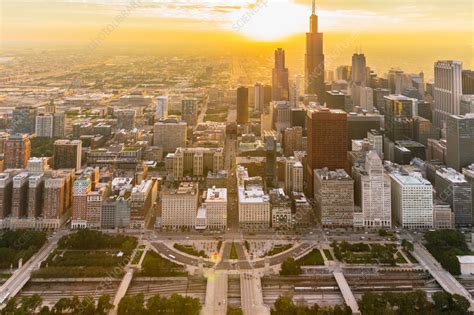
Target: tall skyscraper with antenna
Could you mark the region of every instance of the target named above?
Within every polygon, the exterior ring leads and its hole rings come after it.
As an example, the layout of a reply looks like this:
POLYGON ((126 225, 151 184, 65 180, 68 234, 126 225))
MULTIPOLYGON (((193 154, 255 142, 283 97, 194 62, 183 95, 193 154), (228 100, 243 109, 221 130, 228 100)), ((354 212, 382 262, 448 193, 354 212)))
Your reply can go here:
POLYGON ((312 14, 310 18, 310 32, 306 33, 306 44, 305 67, 306 93, 309 94, 317 94, 321 105, 324 101, 325 93, 324 70, 323 38, 323 33, 318 32, 318 17, 316 14, 316 9, 315 0, 313 0, 312 10, 312 14))

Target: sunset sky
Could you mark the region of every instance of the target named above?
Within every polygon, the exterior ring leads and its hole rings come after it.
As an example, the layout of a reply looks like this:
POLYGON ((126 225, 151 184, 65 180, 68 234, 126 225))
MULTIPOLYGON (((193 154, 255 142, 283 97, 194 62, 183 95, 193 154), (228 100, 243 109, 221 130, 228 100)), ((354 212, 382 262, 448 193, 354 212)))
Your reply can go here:
MULTIPOLYGON (((250 0, 208 1, 186 0, 177 1, 163 0, 1 0, 1 38, 5 43, 13 41, 86 41, 99 37, 108 42, 120 41, 149 43, 167 45, 188 43, 202 45, 225 45, 231 42, 265 43, 270 42, 289 43, 292 38, 299 38, 295 45, 301 45, 300 37, 308 28, 308 17, 311 11, 311 0, 250 0), (104 36, 104 30, 108 27, 110 31, 104 36)), ((416 54, 424 50, 429 51, 446 52, 446 58, 464 58, 466 63, 473 64, 474 9, 472 0, 318 0, 317 4, 321 30, 325 33, 329 47, 350 32, 358 32, 361 41, 353 45, 369 51, 383 48, 408 50, 416 54)))

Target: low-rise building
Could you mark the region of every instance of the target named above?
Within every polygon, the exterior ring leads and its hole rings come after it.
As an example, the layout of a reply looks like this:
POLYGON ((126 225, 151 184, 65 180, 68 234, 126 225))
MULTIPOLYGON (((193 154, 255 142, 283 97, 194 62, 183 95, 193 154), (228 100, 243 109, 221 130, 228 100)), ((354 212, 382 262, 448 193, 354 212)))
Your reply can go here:
POLYGON ((182 182, 177 189, 173 189, 163 192, 161 197, 162 199, 162 212, 161 217, 162 227, 168 229, 172 229, 191 228, 195 226, 195 223, 199 199, 199 194, 198 183, 192 182, 182 182))

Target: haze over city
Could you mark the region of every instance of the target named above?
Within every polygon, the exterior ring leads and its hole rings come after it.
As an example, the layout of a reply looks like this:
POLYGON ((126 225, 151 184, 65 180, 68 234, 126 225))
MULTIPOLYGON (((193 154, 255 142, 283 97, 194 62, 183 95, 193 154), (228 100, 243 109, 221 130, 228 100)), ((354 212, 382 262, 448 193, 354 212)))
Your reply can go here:
POLYGON ((430 0, 229 0, 0 0, 0 315, 157 315, 408 315, 474 315, 474 1, 430 0))

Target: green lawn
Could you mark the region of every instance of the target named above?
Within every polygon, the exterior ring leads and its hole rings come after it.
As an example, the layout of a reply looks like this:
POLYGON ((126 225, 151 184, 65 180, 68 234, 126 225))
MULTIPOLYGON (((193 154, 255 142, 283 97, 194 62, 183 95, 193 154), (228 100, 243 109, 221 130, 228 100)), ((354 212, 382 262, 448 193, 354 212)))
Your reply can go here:
POLYGON ((140 274, 141 276, 152 277, 182 276, 186 276, 187 272, 185 271, 184 267, 166 259, 162 258, 160 255, 153 251, 148 251, 142 263, 142 270, 140 274))
POLYGON ((333 261, 334 259, 329 249, 325 249, 323 250, 326 257, 329 261, 333 261))
POLYGON ((303 257, 297 260, 297 263, 302 266, 322 265, 324 265, 324 260, 321 253, 319 249, 313 249, 312 251, 303 257))
POLYGON ((237 251, 236 250, 235 245, 236 244, 232 243, 230 254, 230 257, 228 258, 233 259, 238 259, 237 251))
POLYGON ((175 243, 173 247, 178 250, 185 253, 193 256, 200 257, 208 258, 208 257, 203 250, 199 251, 195 250, 195 249, 193 246, 189 245, 184 245, 176 243, 175 243))
POLYGON ((292 244, 283 244, 279 245, 276 245, 272 247, 272 249, 265 253, 265 255, 261 257, 269 256, 273 256, 285 251, 291 248, 292 248, 292 244))

